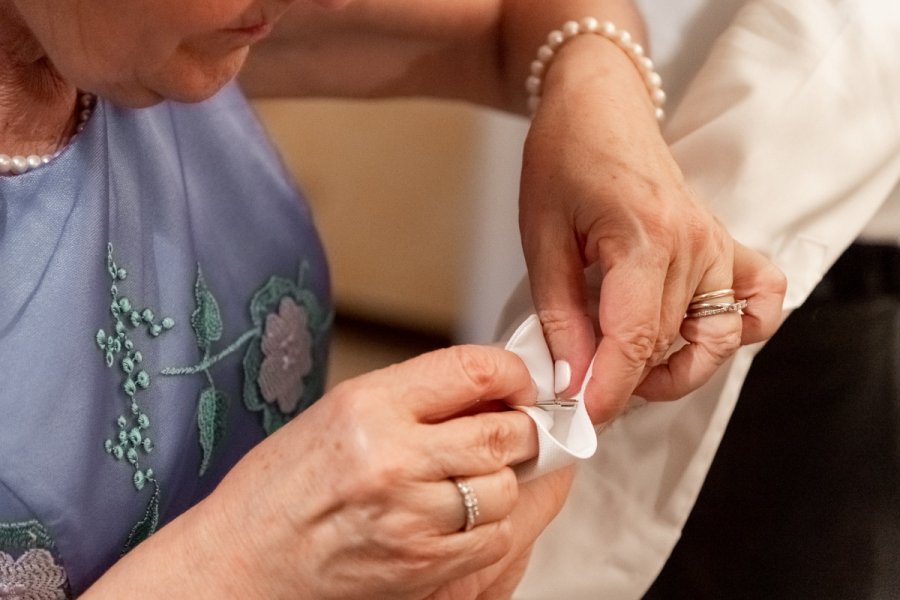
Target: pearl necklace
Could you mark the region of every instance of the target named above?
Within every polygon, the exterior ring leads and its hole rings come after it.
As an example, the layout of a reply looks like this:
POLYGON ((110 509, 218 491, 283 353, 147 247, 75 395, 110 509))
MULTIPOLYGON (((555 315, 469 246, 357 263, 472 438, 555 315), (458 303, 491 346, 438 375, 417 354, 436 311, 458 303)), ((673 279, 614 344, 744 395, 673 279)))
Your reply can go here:
POLYGON ((58 150, 52 154, 23 156, 0 154, 0 175, 20 175, 48 163, 59 155, 77 136, 85 127, 93 112, 96 100, 95 96, 89 93, 84 92, 79 94, 77 103, 78 113, 78 120, 74 132, 58 150))

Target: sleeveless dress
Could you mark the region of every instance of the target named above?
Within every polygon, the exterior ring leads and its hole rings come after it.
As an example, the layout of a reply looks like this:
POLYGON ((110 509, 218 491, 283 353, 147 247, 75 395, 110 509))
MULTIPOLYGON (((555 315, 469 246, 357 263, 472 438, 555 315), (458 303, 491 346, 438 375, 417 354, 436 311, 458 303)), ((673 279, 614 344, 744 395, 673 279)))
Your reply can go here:
POLYGON ((239 90, 231 85, 209 101, 193 105, 167 103, 141 110, 122 109, 100 100, 84 131, 53 162, 18 177, 0 177, 0 598, 61 598, 82 592, 128 550, 210 493, 228 470, 255 444, 317 399, 323 392, 331 309, 328 275, 323 251, 310 214, 239 90))

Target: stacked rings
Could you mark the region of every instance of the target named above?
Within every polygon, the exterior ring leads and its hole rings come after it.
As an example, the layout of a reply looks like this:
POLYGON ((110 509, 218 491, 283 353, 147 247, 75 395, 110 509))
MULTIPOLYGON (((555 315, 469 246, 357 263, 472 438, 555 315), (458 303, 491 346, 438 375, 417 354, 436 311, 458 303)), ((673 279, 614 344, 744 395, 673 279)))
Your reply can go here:
POLYGON ((475 527, 477 519, 479 515, 478 500, 472 487, 467 480, 460 478, 453 478, 452 480, 456 485, 461 495, 466 514, 466 522, 461 531, 467 532, 475 527))
POLYGON ((728 313, 733 312, 743 315, 743 311, 748 305, 748 299, 735 300, 734 302, 709 302, 712 300, 734 296, 735 290, 728 288, 697 294, 691 300, 684 318, 696 318, 728 313))

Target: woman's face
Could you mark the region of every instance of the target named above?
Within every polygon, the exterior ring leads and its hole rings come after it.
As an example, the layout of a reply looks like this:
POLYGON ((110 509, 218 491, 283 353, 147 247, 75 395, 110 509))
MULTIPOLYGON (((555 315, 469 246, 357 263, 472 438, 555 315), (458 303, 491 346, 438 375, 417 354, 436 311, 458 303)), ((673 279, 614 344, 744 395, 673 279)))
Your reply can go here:
MULTIPOLYGON (((25 22, 64 79, 75 86, 107 97, 121 104, 136 107, 150 105, 167 98, 186 102, 202 100, 212 95, 235 76, 243 62, 251 44, 265 37, 293 0, 12 0, 25 22)), ((339 0, 300 0, 332 7, 347 3, 339 0)))

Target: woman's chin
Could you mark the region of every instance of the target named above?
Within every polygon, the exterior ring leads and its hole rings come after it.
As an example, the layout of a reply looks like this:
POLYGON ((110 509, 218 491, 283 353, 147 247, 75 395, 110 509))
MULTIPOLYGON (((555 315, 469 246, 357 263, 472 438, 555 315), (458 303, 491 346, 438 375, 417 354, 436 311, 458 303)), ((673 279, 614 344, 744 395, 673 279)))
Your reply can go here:
POLYGON ((170 100, 185 103, 195 103, 205 101, 213 96, 234 79, 243 64, 245 53, 223 63, 214 68, 201 71, 194 69, 186 70, 180 74, 172 70, 146 81, 137 81, 126 84, 116 84, 108 86, 101 86, 91 91, 121 106, 132 108, 142 108, 154 105, 166 100, 170 100))

